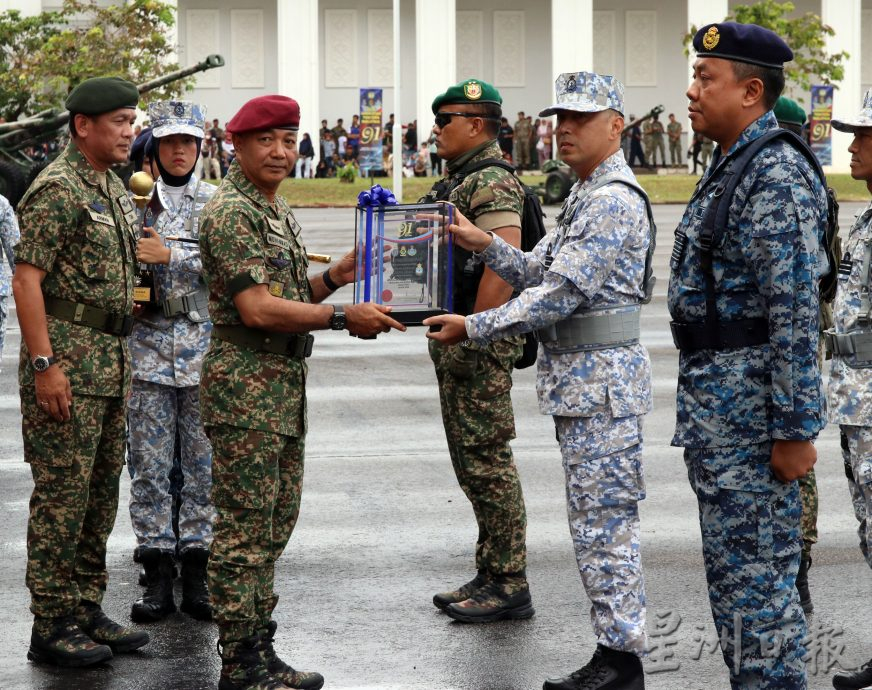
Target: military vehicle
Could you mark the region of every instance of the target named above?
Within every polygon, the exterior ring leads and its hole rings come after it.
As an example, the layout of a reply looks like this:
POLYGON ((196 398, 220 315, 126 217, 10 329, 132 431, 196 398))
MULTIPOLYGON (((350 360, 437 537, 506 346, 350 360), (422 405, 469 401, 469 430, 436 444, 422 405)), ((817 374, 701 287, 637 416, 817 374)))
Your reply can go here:
MULTIPOLYGON (((62 142, 68 131, 65 126, 69 118, 69 111, 46 110, 31 117, 13 122, 0 124, 0 192, 14 207, 39 173, 63 148, 62 142), (38 158, 33 155, 33 149, 43 150, 45 144, 58 144, 53 154, 38 158)), ((197 64, 138 85, 139 93, 144 93, 199 72, 223 66, 225 62, 221 55, 213 54, 197 64)))
MULTIPOLYGON (((540 187, 539 192, 546 204, 560 204, 566 199, 573 184, 577 181, 577 177, 572 169, 562 161, 556 160, 547 160, 541 168, 546 177, 545 181, 540 187)), ((662 113, 664 109, 663 105, 658 105, 642 117, 636 119, 630 123, 626 123, 622 133, 623 138, 635 126, 662 113)))

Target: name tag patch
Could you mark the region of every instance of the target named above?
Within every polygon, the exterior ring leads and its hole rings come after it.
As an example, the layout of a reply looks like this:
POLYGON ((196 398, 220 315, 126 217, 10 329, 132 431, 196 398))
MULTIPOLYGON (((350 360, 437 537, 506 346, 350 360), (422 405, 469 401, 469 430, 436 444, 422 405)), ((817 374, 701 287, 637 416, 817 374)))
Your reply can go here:
POLYGON ((277 236, 269 232, 266 239, 268 244, 279 247, 283 249, 290 250, 290 241, 282 237, 277 236))
POLYGON ((112 216, 108 214, 99 212, 89 208, 88 211, 90 218, 95 222, 115 227, 114 226, 114 220, 112 216))

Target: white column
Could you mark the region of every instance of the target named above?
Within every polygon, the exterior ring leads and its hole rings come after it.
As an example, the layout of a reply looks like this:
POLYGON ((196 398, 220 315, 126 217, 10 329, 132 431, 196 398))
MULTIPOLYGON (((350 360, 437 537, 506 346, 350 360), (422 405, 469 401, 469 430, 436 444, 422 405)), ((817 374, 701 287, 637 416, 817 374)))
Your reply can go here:
MULTIPOLYGON (((832 27, 836 35, 827 38, 826 49, 830 54, 845 50, 851 55, 844 63, 844 78, 834 91, 833 118, 846 118, 856 116, 859 112, 862 104, 861 59, 861 34, 862 0, 821 0, 821 16, 823 23, 832 27)), ((847 148, 851 142, 851 135, 832 130, 832 166, 826 168, 827 172, 849 172, 850 158, 847 148)), ((810 103, 810 94, 803 94, 806 103, 810 103)))
POLYGON ((551 0, 551 38, 552 68, 551 83, 552 87, 558 75, 565 72, 593 71, 593 0, 551 0))
POLYGON ((395 119, 393 129, 391 133, 393 170, 391 171, 393 181, 392 190, 398 202, 403 203, 403 173, 402 156, 396 152, 402 150, 402 145, 396 146, 402 139, 402 83, 401 60, 402 32, 401 25, 401 0, 393 0, 393 45, 394 111, 395 119))
MULTIPOLYGON (((689 32, 694 27, 698 29, 705 25, 710 23, 723 21, 729 12, 728 0, 687 0, 687 28, 689 32)), ((686 85, 677 85, 676 88, 680 87, 686 89, 692 79, 693 71, 693 64, 696 59, 696 53, 691 44, 688 59, 688 76, 686 85)), ((690 121, 686 118, 684 129, 687 133, 687 146, 692 148, 693 132, 690 121)), ((693 170, 693 160, 688 158, 688 172, 693 170)))
POLYGON ((319 0, 277 0, 277 31, 278 93, 299 101, 301 113, 299 140, 305 131, 310 134, 315 154, 313 166, 317 164, 320 156, 319 152, 320 106, 319 102, 320 82, 319 57, 319 0))
MULTIPOLYGON (((456 0, 416 0, 416 42, 417 52, 415 85, 416 91, 416 116, 418 123, 418 142, 428 139, 433 125, 433 116, 431 105, 434 98, 456 82, 456 0)), ((399 149, 395 148, 395 157, 399 149)))

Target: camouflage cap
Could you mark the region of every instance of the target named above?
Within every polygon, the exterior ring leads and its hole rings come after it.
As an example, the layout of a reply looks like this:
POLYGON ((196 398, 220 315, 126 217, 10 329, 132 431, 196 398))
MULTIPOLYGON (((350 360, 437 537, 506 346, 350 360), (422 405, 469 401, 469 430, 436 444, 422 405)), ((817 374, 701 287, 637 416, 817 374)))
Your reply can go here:
POLYGON ((152 137, 160 138, 175 134, 186 134, 202 139, 205 135, 205 107, 188 101, 169 100, 150 103, 148 107, 148 115, 152 128, 152 137))
POLYGON ((71 112, 86 115, 96 115, 122 108, 136 109, 139 101, 139 92, 137 86, 131 82, 117 77, 96 77, 87 79, 78 84, 70 93, 65 102, 65 108, 71 112))
POLYGON ((624 111, 624 85, 615 77, 608 75, 602 75, 591 72, 561 73, 555 81, 556 103, 540 112, 539 116, 550 116, 561 110, 569 110, 579 112, 599 112, 608 109, 612 109, 623 115, 624 111))
POLYGON ((471 78, 452 86, 434 99, 431 106, 434 116, 442 105, 455 104, 472 104, 487 103, 502 106, 502 98, 498 90, 493 85, 478 79, 471 78))
POLYGON ((861 128, 872 127, 872 89, 869 89, 865 94, 862 108, 859 114, 853 118, 841 120, 833 119, 831 122, 832 127, 839 131, 852 133, 861 128))
POLYGON ((802 126, 806 120, 806 114, 802 107, 794 100, 780 95, 773 109, 776 119, 780 122, 802 126))

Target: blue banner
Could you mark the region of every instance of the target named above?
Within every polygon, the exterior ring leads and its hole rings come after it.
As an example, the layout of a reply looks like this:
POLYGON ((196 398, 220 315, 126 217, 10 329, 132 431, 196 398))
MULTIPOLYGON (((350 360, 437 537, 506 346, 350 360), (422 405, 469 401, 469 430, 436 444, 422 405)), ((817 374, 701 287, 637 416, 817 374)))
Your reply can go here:
POLYGON ((383 169, 382 119, 383 115, 383 90, 379 88, 371 88, 367 89, 360 89, 360 135, 358 160, 362 176, 367 176, 370 172, 383 169))
POLYGON ((809 124, 809 134, 810 144, 821 165, 832 165, 832 147, 831 124, 833 105, 833 85, 815 85, 811 90, 812 109, 809 124))

